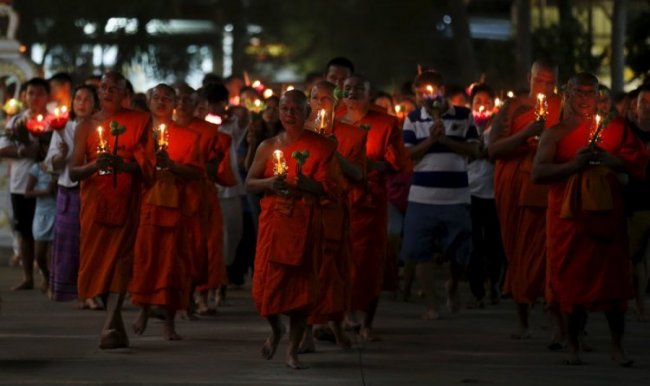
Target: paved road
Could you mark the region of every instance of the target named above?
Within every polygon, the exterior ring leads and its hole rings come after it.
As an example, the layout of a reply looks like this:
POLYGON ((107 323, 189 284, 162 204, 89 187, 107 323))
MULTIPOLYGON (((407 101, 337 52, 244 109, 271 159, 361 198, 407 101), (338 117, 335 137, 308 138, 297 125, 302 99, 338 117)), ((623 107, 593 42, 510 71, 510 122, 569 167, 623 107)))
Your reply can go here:
MULTIPOLYGON (((6 266, 6 255, 0 258, 0 290, 3 300, 0 316, 0 384, 13 385, 172 385, 459 385, 464 384, 507 385, 650 385, 650 324, 628 322, 627 347, 636 364, 632 369, 619 368, 609 358, 607 329, 604 316, 597 314, 590 317, 588 330, 590 342, 598 351, 584 355, 585 365, 574 367, 562 365, 563 353, 554 353, 545 349, 549 332, 544 328, 545 318, 539 306, 533 312, 534 337, 526 341, 510 340, 509 335, 514 322, 513 306, 509 301, 480 310, 467 310, 439 321, 419 320, 423 304, 399 302, 386 295, 382 300, 377 320, 377 330, 385 340, 358 346, 345 353, 329 344, 318 344, 316 353, 302 357, 312 368, 293 372, 283 366, 282 351, 271 361, 261 360, 259 349, 268 332, 267 326, 255 313, 248 291, 231 292, 231 306, 222 308, 219 316, 198 321, 179 321, 178 329, 185 339, 178 342, 165 342, 160 337, 162 325, 153 320, 143 337, 131 337, 132 348, 107 352, 97 349, 97 340, 103 316, 102 311, 80 311, 72 303, 56 303, 49 301, 37 291, 10 292, 8 288, 20 279, 20 270, 6 266)), ((136 309, 130 305, 125 312, 126 321, 135 319, 136 309)))

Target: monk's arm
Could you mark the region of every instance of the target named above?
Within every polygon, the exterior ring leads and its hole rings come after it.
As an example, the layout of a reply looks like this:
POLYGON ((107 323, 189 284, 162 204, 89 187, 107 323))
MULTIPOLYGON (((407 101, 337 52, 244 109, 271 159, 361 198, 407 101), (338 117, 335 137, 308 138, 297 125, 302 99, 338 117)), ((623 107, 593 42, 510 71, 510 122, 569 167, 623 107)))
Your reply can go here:
POLYGON ((364 177, 362 167, 349 161, 338 152, 336 152, 336 157, 343 173, 346 177, 353 181, 357 182, 361 181, 364 177))
POLYGON ((286 185, 282 176, 275 176, 264 178, 264 171, 267 157, 270 155, 270 150, 266 144, 267 143, 262 143, 258 148, 246 178, 245 187, 247 192, 253 194, 257 194, 276 189, 286 189, 286 185))
POLYGON ((593 157, 593 152, 587 148, 580 149, 575 158, 569 161, 562 163, 555 163, 554 161, 558 137, 557 133, 552 128, 541 135, 540 143, 533 162, 533 166, 531 176, 534 183, 548 183, 558 179, 564 178, 578 172, 586 166, 593 157))
POLYGON ((524 129, 514 134, 510 135, 509 130, 512 122, 511 117, 512 115, 510 111, 513 107, 512 105, 505 105, 494 118, 492 130, 489 137, 488 154, 492 160, 500 158, 506 157, 518 149, 521 145, 525 144, 529 137, 541 134, 544 127, 544 121, 533 121, 524 129))

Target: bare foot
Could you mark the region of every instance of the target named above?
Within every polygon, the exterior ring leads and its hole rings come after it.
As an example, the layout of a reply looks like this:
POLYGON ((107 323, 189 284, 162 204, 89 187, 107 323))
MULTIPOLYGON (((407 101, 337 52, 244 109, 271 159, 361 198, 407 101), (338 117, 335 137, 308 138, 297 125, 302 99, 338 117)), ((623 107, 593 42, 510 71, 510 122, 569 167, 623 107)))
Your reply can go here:
POLYGON ((89 298, 84 301, 84 303, 87 307, 89 309, 94 311, 99 310, 103 310, 103 307, 93 298, 89 298))
POLYGON ((30 290, 34 288, 33 281, 24 281, 20 283, 11 288, 12 291, 25 290, 30 290))
POLYGON ((519 330, 511 334, 511 339, 520 340, 531 339, 532 335, 528 329, 524 329, 520 328, 519 330))
POLYGON ((164 327, 163 335, 164 339, 170 341, 181 340, 184 338, 178 334, 176 332, 174 328, 167 326, 164 327))
POLYGON ((263 346, 262 345, 261 353, 263 357, 268 360, 272 359, 275 354, 278 345, 284 335, 286 330, 283 324, 280 324, 280 328, 279 331, 273 331, 270 337, 267 338, 263 346))
POLYGON ((368 342, 377 342, 382 341, 382 338, 374 333, 371 328, 367 327, 362 327, 359 332, 359 334, 363 341, 368 342))
POLYGON ((148 311, 143 309, 141 309, 138 314, 138 316, 134 323, 132 325, 133 332, 137 335, 143 335, 144 331, 146 330, 148 319, 148 311))
POLYGON ((619 366, 624 367, 632 367, 634 360, 630 359, 625 352, 625 351, 620 348, 613 348, 612 351, 612 360, 614 360, 619 366))
POLYGON ((434 309, 430 308, 422 315, 422 319, 425 320, 438 320, 441 318, 440 314, 434 309))
POLYGON ((103 330, 100 337, 100 343, 99 348, 103 350, 121 348, 128 347, 128 342, 125 342, 121 334, 115 329, 103 330))
POLYGON ((303 354, 310 353, 314 353, 316 350, 313 336, 310 331, 307 331, 304 336, 298 348, 298 353, 303 354))
POLYGON ((300 370, 309 368, 309 366, 301 362, 296 358, 298 357, 288 357, 286 362, 286 366, 292 369, 300 370))

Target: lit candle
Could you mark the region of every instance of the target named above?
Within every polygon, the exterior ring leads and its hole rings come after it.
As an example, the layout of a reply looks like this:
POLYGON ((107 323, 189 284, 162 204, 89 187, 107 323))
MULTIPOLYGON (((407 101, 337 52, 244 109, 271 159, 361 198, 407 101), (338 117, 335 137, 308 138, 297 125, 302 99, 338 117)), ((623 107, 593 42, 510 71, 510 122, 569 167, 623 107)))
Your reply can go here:
POLYGON ((430 85, 428 85, 426 86, 427 94, 429 97, 433 97, 433 95, 434 91, 432 86, 430 85))
POLYGON ((256 89, 260 87, 261 86, 261 82, 258 80, 256 80, 252 83, 252 87, 256 89))
POLYGON ((96 130, 97 131, 98 139, 97 152, 99 153, 106 152, 107 150, 107 144, 103 136, 103 128, 102 126, 98 126, 96 130))
POLYGON ((514 98, 515 95, 513 91, 508 91, 507 94, 506 94, 508 98, 514 98))
POLYGON ((168 146, 168 132, 165 124, 160 124, 158 127, 157 138, 158 148, 164 150, 166 150, 168 146))
POLYGON ((535 111, 536 118, 538 121, 541 120, 545 120, 548 114, 548 104, 547 100, 546 95, 542 93, 538 93, 537 95, 535 111))
POLYGON ((222 122, 222 118, 218 115, 209 114, 205 116, 205 121, 218 125, 220 125, 222 122))
POLYGON ((501 99, 497 97, 496 99, 495 97, 495 103, 494 101, 495 108, 499 109, 502 105, 502 103, 501 99))
POLYGON ((261 106, 261 100, 259 99, 255 99, 254 104, 255 107, 258 108, 261 106))
POLYGON ((326 110, 324 109, 320 109, 319 114, 318 113, 320 123, 319 124, 319 130, 322 134, 325 130, 326 122, 326 110))
POLYGON ((400 111, 401 113, 402 107, 402 106, 398 104, 394 107, 395 113, 399 115, 400 111))
POLYGON ((265 89, 263 93, 264 98, 267 99, 273 96, 274 93, 272 89, 265 89))
POLYGON ((289 91, 294 90, 294 86, 292 85, 288 85, 286 89, 286 91, 289 91))
POLYGON ((274 161, 273 172, 274 170, 274 175, 278 176, 282 176, 286 175, 288 171, 288 167, 284 158, 283 152, 281 150, 277 149, 273 152, 274 161))

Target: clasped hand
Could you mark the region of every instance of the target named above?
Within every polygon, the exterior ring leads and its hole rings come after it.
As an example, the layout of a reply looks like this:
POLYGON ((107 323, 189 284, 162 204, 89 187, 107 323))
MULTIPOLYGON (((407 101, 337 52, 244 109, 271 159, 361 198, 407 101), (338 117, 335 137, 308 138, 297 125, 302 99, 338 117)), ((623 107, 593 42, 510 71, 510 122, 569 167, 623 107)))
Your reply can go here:
POLYGON ((161 168, 166 169, 170 167, 172 163, 167 152, 165 150, 161 149, 157 151, 156 152, 156 165, 161 168))
POLYGON ((445 128, 443 122, 440 120, 435 120, 429 128, 429 137, 435 144, 435 142, 439 142, 445 135, 445 128))
POLYGON ((614 166, 619 163, 619 159, 604 149, 597 146, 586 146, 578 150, 575 161, 577 165, 580 169, 591 163, 595 163, 606 166, 614 166))
POLYGON ((112 168, 118 171, 122 169, 123 159, 119 156, 108 153, 100 153, 96 160, 96 164, 99 169, 105 169, 112 168))

